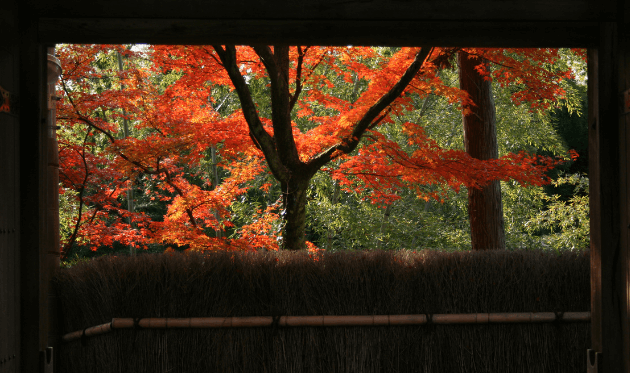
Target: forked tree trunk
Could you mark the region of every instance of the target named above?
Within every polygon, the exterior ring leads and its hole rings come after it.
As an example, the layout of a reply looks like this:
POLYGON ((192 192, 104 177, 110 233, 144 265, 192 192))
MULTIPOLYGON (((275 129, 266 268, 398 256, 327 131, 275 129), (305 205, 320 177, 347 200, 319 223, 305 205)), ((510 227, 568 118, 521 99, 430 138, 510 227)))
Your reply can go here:
MULTIPOLYGON (((460 88, 468 92, 475 105, 471 108, 472 112, 463 116, 464 137, 465 149, 470 156, 482 160, 498 158, 498 148, 496 134, 495 108, 491 88, 491 82, 487 80, 474 68, 483 62, 476 58, 470 58, 466 52, 458 52, 460 88)), ((482 189, 470 188, 468 192, 468 205, 471 230, 471 238, 472 250, 482 250, 505 249, 505 237, 500 182, 494 181, 482 189)))
POLYGON ((291 118, 291 111, 301 91, 300 79, 295 78, 296 89, 291 94, 289 83, 289 47, 285 45, 277 45, 272 48, 258 45, 252 47, 266 67, 270 81, 273 136, 264 129, 247 84, 241 73, 236 57, 236 47, 228 45, 224 46, 216 45, 214 47, 239 96, 243 114, 247 122, 250 134, 256 145, 263 153, 273 175, 281 184, 283 196, 283 205, 282 218, 284 225, 282 232, 282 249, 297 250, 305 248, 306 214, 306 196, 309 182, 318 170, 334 159, 337 153, 349 154, 356 149, 364 133, 383 119, 380 115, 394 100, 400 96, 427 59, 433 49, 429 47, 422 47, 411 64, 395 85, 367 110, 363 117, 354 126, 351 135, 305 163, 300 159, 293 133, 291 118))

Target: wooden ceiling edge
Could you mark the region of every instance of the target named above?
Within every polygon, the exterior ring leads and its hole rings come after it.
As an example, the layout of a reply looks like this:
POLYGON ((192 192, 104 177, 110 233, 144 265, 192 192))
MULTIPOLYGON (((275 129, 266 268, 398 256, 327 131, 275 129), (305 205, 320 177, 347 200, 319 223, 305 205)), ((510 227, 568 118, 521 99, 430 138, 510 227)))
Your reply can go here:
POLYGON ((110 44, 137 43, 160 44, 243 44, 266 43, 325 45, 387 45, 398 46, 426 44, 448 46, 504 47, 597 47, 600 23, 594 21, 532 21, 408 20, 312 20, 298 19, 294 20, 280 19, 256 20, 230 19, 162 19, 136 18, 39 18, 38 23, 38 41, 44 44, 67 43, 95 43, 110 44))

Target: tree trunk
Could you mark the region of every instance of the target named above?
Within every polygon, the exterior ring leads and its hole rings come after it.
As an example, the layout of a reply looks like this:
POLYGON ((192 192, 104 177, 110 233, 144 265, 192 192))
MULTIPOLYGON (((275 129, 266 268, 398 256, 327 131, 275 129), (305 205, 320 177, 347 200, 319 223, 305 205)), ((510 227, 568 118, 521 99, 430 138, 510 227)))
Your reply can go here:
MULTIPOLYGON (((133 181, 133 177, 130 177, 130 186, 127 190, 127 198, 128 206, 127 210, 131 213, 135 213, 134 204, 133 181)), ((123 107, 123 130, 124 138, 128 138, 130 136, 126 110, 123 107)), ((118 65, 119 71, 124 71, 123 65, 122 56, 119 51, 117 55, 118 65)), ((136 248, 131 244, 129 245, 130 253, 132 256, 136 254, 136 248)), ((135 229, 130 215, 129 220, 130 229, 135 229)), ((121 82, 120 90, 122 91, 125 88, 121 82)))
MULTIPOLYGON (((490 82, 474 68, 482 64, 488 63, 477 58, 470 58, 466 52, 458 52, 460 88, 467 91, 475 105, 471 109, 471 113, 463 116, 464 138, 465 148, 468 154, 477 159, 486 160, 498 157, 498 148, 496 136, 496 128, 495 109, 490 82)), ((482 189, 470 188, 468 192, 468 205, 471 228, 471 238, 472 250, 482 250, 505 249, 505 237, 500 182, 494 181, 482 189)))
MULTIPOLYGON (((337 205, 339 202, 339 198, 341 190, 341 189, 340 185, 338 181, 333 181, 333 193, 331 202, 333 207, 337 205)), ((326 249, 331 250, 333 249, 333 238, 335 234, 336 233, 334 229, 330 228, 329 228, 327 232, 327 242, 326 249)))
MULTIPOLYGON (((213 190, 217 188, 219 184, 218 169, 216 155, 217 150, 215 145, 211 145, 210 149, 211 157, 211 162, 210 175, 212 179, 212 185, 211 189, 213 190)), ((223 234, 221 227, 221 218, 217 210, 214 210, 214 213, 213 213, 218 224, 215 230, 215 237, 222 238, 223 234)))
POLYGON ((288 183, 282 182, 283 206, 282 217, 284 224, 282 235, 282 249, 289 250, 298 250, 306 248, 305 242, 306 220, 306 203, 307 189, 311 178, 300 178, 299 180, 295 180, 288 183))

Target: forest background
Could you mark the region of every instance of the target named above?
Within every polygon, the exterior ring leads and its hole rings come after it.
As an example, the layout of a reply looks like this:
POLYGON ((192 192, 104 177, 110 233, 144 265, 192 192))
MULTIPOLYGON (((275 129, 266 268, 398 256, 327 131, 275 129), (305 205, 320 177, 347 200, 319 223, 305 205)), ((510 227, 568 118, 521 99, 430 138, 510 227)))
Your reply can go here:
MULTIPOLYGON (((284 223, 283 190, 264 160, 260 146, 248 130, 242 107, 242 99, 225 72, 225 59, 212 47, 124 45, 59 45, 56 50, 64 70, 58 90, 61 243, 64 260, 121 252, 178 250, 247 249, 277 250, 281 246, 284 223)), ((456 50, 434 48, 410 86, 371 123, 366 137, 350 155, 337 156, 311 178, 306 193, 306 241, 310 250, 424 250, 471 250, 466 187, 475 187, 481 179, 468 178, 465 171, 474 169, 464 155, 462 118, 471 104, 459 88, 456 50), (425 169, 413 173, 414 181, 392 173, 392 158, 416 161, 420 150, 432 150, 419 156, 459 162, 461 170, 425 169), (373 166, 390 166, 379 171, 373 166)), ((493 50, 467 50, 489 60, 488 71, 482 71, 491 82, 495 107, 499 156, 513 159, 515 153, 564 158, 565 162, 548 172, 549 184, 543 185, 506 166, 501 177, 485 175, 487 180, 500 178, 507 249, 580 250, 589 246, 586 98, 586 66, 583 50, 493 50), (535 72, 538 82, 527 81, 535 72), (572 149, 579 157, 568 157, 572 149)), ((339 124, 363 112, 401 76, 414 52, 402 48, 296 47, 289 50, 291 96, 305 100, 291 103, 292 132, 303 158, 314 157, 332 141, 349 136, 339 124)), ((238 66, 266 131, 273 134, 272 91, 264 63, 251 47, 238 47, 238 66)))

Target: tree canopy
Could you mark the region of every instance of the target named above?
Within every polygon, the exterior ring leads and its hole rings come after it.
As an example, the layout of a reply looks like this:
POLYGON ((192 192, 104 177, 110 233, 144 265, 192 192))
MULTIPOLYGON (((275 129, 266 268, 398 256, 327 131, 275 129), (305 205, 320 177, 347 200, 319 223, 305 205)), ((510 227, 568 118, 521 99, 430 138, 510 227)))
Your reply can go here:
MULTIPOLYGON (((60 130, 60 174, 62 197, 74 202, 64 237, 64 253, 69 255, 72 245, 111 246, 114 242, 141 247, 157 243, 202 250, 296 249, 316 246, 307 240, 307 209, 316 175, 329 175, 335 190, 359 194, 384 210, 409 192, 424 200, 443 200, 461 188, 479 188, 494 180, 508 180, 525 185, 541 185, 550 181, 546 173, 563 159, 524 152, 507 153, 497 159, 477 160, 460 149, 446 147, 430 137, 420 122, 431 100, 438 97, 464 113, 473 106, 467 93, 445 80, 444 70, 451 68, 458 48, 417 47, 411 48, 288 46, 168 46, 66 45, 58 49, 63 68, 58 115, 60 130), (265 194, 264 202, 247 207, 238 202, 256 194, 265 194), (134 188, 137 210, 130 211, 124 193, 134 188), (132 129, 126 136, 123 129, 125 119, 132 129), (125 68, 119 69, 117 57, 124 59, 125 68)), ((467 53, 490 61, 491 69, 480 63, 478 72, 507 91, 513 105, 526 105, 532 114, 574 102, 567 95, 565 82, 573 78, 572 69, 562 61, 562 53, 554 49, 466 49, 467 53)))

